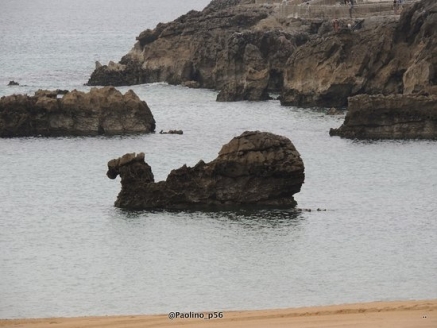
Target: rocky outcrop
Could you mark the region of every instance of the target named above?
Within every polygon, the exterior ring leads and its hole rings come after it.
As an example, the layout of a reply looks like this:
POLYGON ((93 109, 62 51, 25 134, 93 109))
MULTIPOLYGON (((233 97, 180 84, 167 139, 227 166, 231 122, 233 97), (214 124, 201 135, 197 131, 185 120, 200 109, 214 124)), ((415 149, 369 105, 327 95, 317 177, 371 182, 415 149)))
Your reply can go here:
POLYGON ((155 121, 149 108, 145 102, 140 100, 138 96, 131 90, 123 94, 111 86, 99 89, 93 88, 87 93, 74 90, 65 94, 62 98, 58 98, 58 94, 64 94, 64 90, 53 91, 43 90, 36 91, 35 96, 19 95, 4 96, 0 100, 0 137, 45 136, 78 135, 108 135, 132 133, 146 133, 153 132, 155 128, 155 121))
POLYGON ((217 100, 222 101, 253 100, 267 100, 270 93, 281 93, 282 105, 333 107, 346 107, 348 97, 360 94, 408 94, 425 92, 437 94, 437 5, 434 0, 422 0, 404 10, 400 19, 396 16, 371 17, 354 21, 339 20, 342 26, 336 33, 330 20, 308 20, 281 17, 276 5, 255 5, 251 0, 215 0, 201 12, 192 11, 167 24, 158 24, 155 29, 142 32, 132 50, 117 63, 111 62, 107 65, 98 65, 88 81, 88 85, 128 85, 153 82, 165 82, 195 87, 216 89, 220 91, 217 100))
POLYGON ((151 168, 144 160, 144 153, 136 154, 127 154, 120 158, 109 161, 107 176, 113 180, 120 174, 122 188, 115 203, 117 207, 133 209, 172 208, 214 207, 250 205, 277 206, 288 206, 292 207, 296 205, 293 195, 299 192, 304 181, 304 165, 299 153, 289 139, 270 133, 256 131, 244 133, 238 137, 233 138, 229 143, 223 146, 216 159, 208 163, 201 161, 193 167, 184 166, 171 172, 165 181, 155 182, 151 168))
POLYGON ((349 105, 344 124, 339 128, 330 130, 330 135, 354 139, 437 139, 437 96, 399 95, 392 95, 388 96, 378 95, 359 95, 349 98, 349 105))
POLYGON ((273 16, 274 7, 268 6, 252 5, 253 1, 232 0, 234 1, 214 0, 202 12, 192 11, 167 24, 158 24, 154 30, 143 31, 137 38, 137 42, 131 51, 116 64, 112 62, 102 66, 98 65, 88 81, 88 85, 127 85, 156 82, 167 82, 171 84, 181 84, 189 87, 214 89, 221 90, 217 100, 223 101, 246 100, 262 100, 269 99, 269 92, 280 92, 282 88, 284 64, 297 46, 307 41, 308 37, 303 33, 289 33, 276 27, 281 25, 273 16))
POLYGON ((437 3, 433 0, 422 0, 404 11, 399 21, 386 18, 373 18, 364 20, 362 29, 355 31, 344 29, 337 33, 332 33, 326 37, 314 39, 298 48, 291 56, 286 65, 286 70, 282 100, 283 105, 316 106, 329 107, 334 106, 338 107, 347 105, 347 97, 359 94, 390 94, 437 93, 437 3))
POLYGON ((8 84, 8 86, 19 86, 19 83, 12 80, 12 82, 11 80, 8 84))

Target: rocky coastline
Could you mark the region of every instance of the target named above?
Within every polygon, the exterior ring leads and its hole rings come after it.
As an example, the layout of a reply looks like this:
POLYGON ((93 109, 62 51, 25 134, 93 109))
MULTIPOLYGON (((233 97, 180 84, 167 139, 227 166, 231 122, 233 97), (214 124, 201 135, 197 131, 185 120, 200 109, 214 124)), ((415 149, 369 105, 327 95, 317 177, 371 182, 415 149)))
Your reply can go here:
MULTIPOLYGON (((132 50, 117 63, 98 65, 88 81, 88 85, 127 85, 154 82, 166 82, 190 87, 215 89, 219 91, 216 101, 238 101, 242 100, 259 101, 271 99, 272 92, 280 95, 281 104, 285 106, 344 108, 348 106, 348 98, 360 95, 423 95, 437 95, 437 3, 432 0, 421 0, 406 8, 400 16, 391 15, 343 21, 339 29, 334 27, 331 20, 283 17, 278 14, 278 6, 265 4, 261 5, 249 0, 214 0, 202 12, 192 11, 167 24, 159 24, 155 29, 142 32, 132 50)), ((360 135, 364 138, 367 133, 342 133, 343 137, 360 135)), ((396 116, 396 109, 400 108, 397 103, 395 108, 384 107, 386 113, 393 112, 396 116)), ((422 120, 427 121, 427 111, 417 111, 414 115, 423 115, 422 120)), ((396 105, 391 101, 384 101, 385 106, 396 105)), ((417 135, 417 139, 431 134, 425 133, 417 135)), ((386 133, 381 133, 380 138, 391 137, 386 133)), ((413 98, 407 97, 405 101, 410 105, 413 98)), ((391 138, 398 138, 401 134, 394 133, 391 138)), ((368 135, 378 137, 375 130, 368 135)), ((413 125, 410 131, 418 131, 413 125)))
POLYGON ((107 176, 111 179, 115 179, 120 174, 122 188, 115 203, 116 207, 131 209, 173 209, 196 208, 218 208, 249 205, 293 207, 297 205, 292 195, 299 192, 304 181, 304 165, 299 153, 289 139, 271 133, 255 131, 246 131, 241 135, 232 139, 229 143, 223 146, 216 159, 208 163, 201 160, 193 167, 184 166, 171 172, 165 181, 155 182, 151 167, 144 161, 145 153, 135 154, 128 154, 108 162, 108 169, 107 176))
POLYGON ((1 97, 0 102, 0 137, 54 136, 110 135, 136 133, 149 133, 155 131, 155 121, 149 107, 131 89, 123 95, 113 87, 93 88, 87 93, 75 90, 69 92, 65 90, 50 91, 46 90, 39 90, 32 96, 17 94, 1 97))
POLYGON ((346 106, 348 97, 360 94, 376 95, 405 94, 437 94, 437 76, 435 70, 437 66, 437 4, 430 0, 421 0, 403 12, 399 20, 369 18, 364 20, 360 29, 356 31, 344 29, 336 33, 329 34, 325 37, 312 40, 296 50, 288 60, 281 103, 290 105, 327 107, 336 106, 346 106))
POLYGON ((247 4, 242 1, 222 1, 213 1, 202 12, 192 11, 170 23, 160 24, 153 30, 145 30, 137 37, 137 41, 132 50, 117 63, 111 62, 107 65, 97 65, 87 84, 92 85, 112 85, 117 86, 156 82, 166 82, 170 84, 182 84, 188 86, 221 90, 218 101, 251 100, 266 100, 270 91, 278 92, 282 86, 282 67, 296 45, 305 41, 305 37, 297 36, 275 29, 268 31, 262 29, 263 21, 270 20, 274 12, 273 7, 247 4))
POLYGON ((134 48, 117 63, 98 65, 88 81, 88 85, 128 85, 153 82, 165 82, 219 90, 218 101, 257 100, 267 100, 271 92, 281 93, 282 105, 334 107, 332 106, 346 106, 348 97, 360 94, 405 94, 425 92, 436 93, 437 84, 436 63, 437 40, 435 32, 437 28, 436 5, 433 0, 423 0, 414 4, 403 12, 401 17, 395 16, 373 17, 351 21, 353 28, 344 27, 335 32, 331 20, 282 17, 278 13, 278 7, 273 5, 257 5, 249 1, 223 1, 215 0, 201 12, 192 11, 170 23, 160 24, 153 30, 146 30, 139 35, 134 48))

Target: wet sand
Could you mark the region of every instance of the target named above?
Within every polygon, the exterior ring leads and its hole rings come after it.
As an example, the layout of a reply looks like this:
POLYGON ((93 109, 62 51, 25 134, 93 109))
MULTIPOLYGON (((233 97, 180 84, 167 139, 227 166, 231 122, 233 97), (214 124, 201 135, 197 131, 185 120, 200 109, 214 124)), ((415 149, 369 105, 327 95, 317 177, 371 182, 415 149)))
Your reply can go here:
MULTIPOLYGON (((0 327, 53 328, 75 328, 79 327, 100 328, 113 328, 118 327, 129 328, 158 327, 162 328, 173 327, 191 327, 256 328, 266 327, 321 328, 340 328, 345 327, 368 328, 374 327, 387 328, 437 328, 437 300, 423 301, 379 302, 316 307, 253 311, 225 311, 221 313, 215 313, 216 319, 206 319, 209 315, 214 316, 213 312, 202 312, 205 319, 192 317, 197 314, 191 312, 191 318, 180 318, 170 319, 168 314, 160 315, 116 316, 65 318, 28 319, 10 320, 0 320, 0 327)), ((184 314, 190 317, 190 312, 184 314)))

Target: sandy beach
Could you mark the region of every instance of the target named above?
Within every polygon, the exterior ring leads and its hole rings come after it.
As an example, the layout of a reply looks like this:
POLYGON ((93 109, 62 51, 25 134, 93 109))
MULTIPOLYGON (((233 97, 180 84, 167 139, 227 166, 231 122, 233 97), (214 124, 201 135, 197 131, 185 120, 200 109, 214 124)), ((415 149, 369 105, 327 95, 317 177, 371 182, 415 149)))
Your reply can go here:
POLYGON ((0 320, 0 327, 17 327, 39 328, 48 327, 71 328, 75 327, 108 328, 122 327, 129 328, 158 327, 162 328, 171 327, 223 327, 238 328, 283 327, 304 328, 315 327, 319 328, 338 327, 349 327, 368 328, 372 327, 389 328, 419 328, 423 327, 432 328, 437 328, 437 300, 428 300, 425 301, 379 302, 302 308, 253 311, 237 311, 190 313, 179 314, 174 312, 179 318, 170 319, 169 314, 161 315, 118 316, 34 319, 0 320), (186 316, 189 318, 180 318, 180 316, 186 316), (208 320, 208 316, 215 317, 208 320))

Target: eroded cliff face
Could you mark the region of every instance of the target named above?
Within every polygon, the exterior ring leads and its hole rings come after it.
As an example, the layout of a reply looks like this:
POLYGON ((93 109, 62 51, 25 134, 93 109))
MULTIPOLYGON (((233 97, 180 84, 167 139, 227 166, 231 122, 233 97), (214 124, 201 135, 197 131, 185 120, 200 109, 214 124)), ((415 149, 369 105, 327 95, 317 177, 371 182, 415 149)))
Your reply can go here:
POLYGON ((89 135, 106 135, 136 133, 147 133, 155 131, 155 121, 149 108, 145 102, 140 100, 138 96, 131 90, 123 95, 113 87, 106 87, 101 89, 93 88, 87 93, 74 90, 65 94, 62 98, 57 98, 57 92, 42 90, 37 91, 34 96, 20 95, 5 96, 0 99, 0 137, 89 135))
POLYGON ((142 32, 137 38, 137 42, 132 50, 118 62, 96 67, 88 82, 89 85, 128 85, 155 82, 167 82, 171 84, 181 84, 192 87, 216 89, 221 91, 218 100, 223 101, 248 100, 264 100, 269 98, 269 92, 280 92, 283 84, 284 64, 296 47, 309 39, 304 33, 289 33, 279 28, 281 25, 274 16, 274 7, 250 4, 254 1, 233 1, 215 0, 201 12, 192 11, 167 24, 158 24, 155 29, 142 32))
POLYGON ((379 70, 390 62, 390 56, 393 34, 397 23, 393 21, 379 25, 374 28, 364 29, 355 33, 348 29, 344 29, 337 33, 333 33, 324 38, 317 38, 297 49, 287 62, 282 100, 282 104, 287 105, 333 107, 346 106, 347 96, 365 92, 366 86, 370 83, 369 79, 371 75, 380 80, 378 86, 388 92, 400 92, 400 85, 395 81, 391 81, 389 77, 374 74, 374 70, 379 70))
POLYGON ((332 33, 326 37, 313 40, 299 47, 291 56, 286 65, 286 69, 282 101, 284 105, 318 106, 328 107, 333 106, 347 106, 347 97, 359 94, 390 94, 437 93, 437 3, 433 0, 422 0, 409 8, 403 13, 399 21, 389 21, 373 22, 369 20, 364 21, 363 28, 357 31, 342 30, 338 33, 332 33))
POLYGON ((105 65, 96 69, 88 82, 89 85, 127 85, 154 82, 167 82, 171 84, 180 84, 186 81, 196 81, 200 87, 215 88, 216 84, 214 70, 218 56, 225 49, 228 39, 233 33, 237 33, 250 28, 270 14, 271 10, 266 8, 258 7, 248 10, 243 6, 218 6, 222 2, 218 1, 217 4, 212 3, 201 12, 191 11, 172 22, 164 24, 160 23, 154 30, 146 30, 137 37, 137 42, 132 50, 122 58, 119 64, 105 65))
POLYGON ((294 207, 296 203, 293 197, 295 193, 299 192, 304 181, 304 165, 299 153, 289 139, 270 133, 257 131, 253 132, 248 131, 239 136, 234 138, 227 144, 223 146, 216 159, 208 163, 201 161, 194 167, 184 166, 171 172, 165 181, 155 182, 151 168, 144 160, 144 153, 136 154, 127 154, 120 158, 109 161, 107 176, 113 180, 120 174, 122 189, 115 203, 116 207, 134 209, 171 208, 220 207, 250 205, 285 206, 294 207))
MULTIPOLYGON (((386 55, 379 66, 375 64, 370 66, 371 75, 366 75, 360 91, 349 93, 356 96, 348 97, 348 111, 342 126, 337 129, 331 129, 330 135, 356 139, 437 139, 437 2, 429 0, 423 0, 414 5, 402 15, 398 24, 390 30, 392 41, 388 50, 381 53, 386 55)), ((350 79, 349 89, 357 86, 357 77, 350 79)), ((374 49, 370 49, 365 53, 379 53, 374 49)))
POLYGON ((88 81, 88 85, 127 85, 154 82, 163 82, 219 90, 218 101, 255 100, 267 100, 271 92, 281 93, 281 100, 284 105, 335 107, 346 106, 348 97, 360 94, 385 94, 436 93, 437 77, 437 41, 436 37, 437 25, 436 3, 432 0, 422 0, 405 10, 400 19, 391 16, 367 18, 353 22, 356 29, 343 28, 337 33, 333 32, 332 22, 327 20, 313 21, 280 17, 275 6, 253 4, 250 0, 215 0, 201 12, 192 11, 167 24, 160 24, 154 29, 141 32, 134 47, 120 62, 97 67, 88 81))
POLYGON ((437 96, 424 96, 411 94, 409 95, 359 95, 349 98, 349 102, 348 111, 343 124, 339 129, 330 129, 330 135, 353 139, 437 139, 437 96))
POLYGON ((275 30, 268 31, 260 30, 254 31, 246 31, 242 33, 236 33, 229 37, 225 51, 221 52, 215 68, 215 75, 216 83, 220 92, 217 98, 218 101, 230 101, 249 100, 253 101, 270 99, 269 92, 278 92, 283 89, 284 73, 284 64, 297 47, 309 40, 309 36, 305 33, 299 33, 291 34, 283 31, 275 30))

